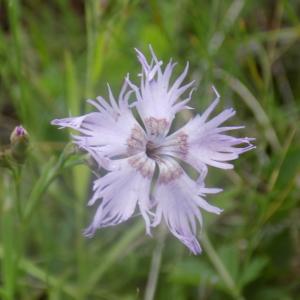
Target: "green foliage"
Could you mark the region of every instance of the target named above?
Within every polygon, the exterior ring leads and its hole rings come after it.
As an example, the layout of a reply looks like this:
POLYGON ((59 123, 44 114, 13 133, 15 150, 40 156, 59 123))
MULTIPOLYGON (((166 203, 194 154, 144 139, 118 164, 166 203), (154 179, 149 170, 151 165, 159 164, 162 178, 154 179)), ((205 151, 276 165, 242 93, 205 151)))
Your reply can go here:
MULTIPOLYGON (((298 1, 213 0, 209 1, 184 0, 178 1, 136 0, 36 1, 2 0, 0 4, 0 263, 0 298, 5 300, 78 299, 147 299, 204 299, 222 300, 230 299, 281 300, 300 299, 300 213, 299 204, 300 136, 299 132, 300 92, 299 28, 300 21, 298 1), (139 73, 139 66, 135 57, 134 46, 146 52, 151 43, 160 58, 178 60, 177 73, 189 60, 190 66, 190 79, 195 79, 199 89, 194 93, 193 102, 197 112, 203 110, 213 98, 211 84, 215 85, 222 96, 220 109, 231 105, 238 111, 232 123, 246 125, 243 135, 256 138, 256 149, 244 155, 236 162, 234 171, 211 170, 208 176, 208 185, 222 187, 224 192, 208 199, 225 210, 219 217, 204 214, 205 228, 201 235, 203 255, 192 257, 185 248, 162 228, 154 231, 153 238, 145 236, 143 223, 137 217, 120 226, 101 230, 91 241, 83 237, 82 232, 95 211, 85 207, 91 192, 92 173, 87 166, 87 158, 68 145, 68 134, 50 126, 50 120, 89 111, 84 99, 107 95, 106 82, 110 83, 113 90, 117 92, 125 75, 130 71, 132 80, 138 80, 133 74, 139 73), (31 137, 25 164, 15 166, 9 159, 9 137, 15 125, 23 124, 31 137)), ((187 119, 183 113, 181 122, 187 119)))

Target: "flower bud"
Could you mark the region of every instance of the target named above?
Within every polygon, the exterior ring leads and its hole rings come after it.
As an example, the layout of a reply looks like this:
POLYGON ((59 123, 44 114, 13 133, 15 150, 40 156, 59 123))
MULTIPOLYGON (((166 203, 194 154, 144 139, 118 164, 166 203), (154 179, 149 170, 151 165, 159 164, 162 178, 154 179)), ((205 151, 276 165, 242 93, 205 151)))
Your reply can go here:
POLYGON ((29 144, 29 136, 25 128, 24 128, 20 125, 21 126, 16 126, 12 133, 11 134, 10 138, 11 146, 11 152, 12 158, 18 162, 19 163, 24 163, 25 159, 26 159, 27 151, 29 144))

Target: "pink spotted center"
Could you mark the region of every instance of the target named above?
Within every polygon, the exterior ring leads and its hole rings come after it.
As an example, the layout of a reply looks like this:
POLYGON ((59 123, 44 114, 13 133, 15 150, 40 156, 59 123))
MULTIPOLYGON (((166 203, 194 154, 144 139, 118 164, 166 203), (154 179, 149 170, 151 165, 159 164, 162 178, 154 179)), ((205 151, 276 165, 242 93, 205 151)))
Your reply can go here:
MULTIPOLYGON (((166 157, 176 154, 184 158, 188 152, 188 148, 187 143, 188 135, 182 131, 178 133, 171 138, 165 136, 169 128, 169 123, 164 119, 158 119, 151 117, 145 120, 146 133, 138 124, 132 130, 130 136, 127 140, 127 152, 129 156, 133 156, 136 154, 143 152, 146 154, 146 159, 142 159, 139 157, 130 158, 129 162, 132 167, 140 172, 144 176, 152 176, 151 172, 147 169, 153 165, 149 162, 153 161, 161 165, 165 165, 166 157)), ((180 169, 169 163, 168 162, 169 167, 164 169, 160 176, 160 181, 166 183, 179 177, 182 173, 181 169, 180 169)))

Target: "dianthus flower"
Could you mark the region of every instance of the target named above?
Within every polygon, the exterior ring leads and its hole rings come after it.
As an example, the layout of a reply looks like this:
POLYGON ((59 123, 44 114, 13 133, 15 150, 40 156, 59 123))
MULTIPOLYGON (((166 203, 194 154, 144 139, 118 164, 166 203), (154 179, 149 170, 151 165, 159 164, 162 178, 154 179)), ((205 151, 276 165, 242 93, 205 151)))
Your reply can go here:
POLYGON ((171 83, 172 72, 176 64, 171 61, 163 69, 163 62, 158 60, 150 46, 152 59, 150 64, 140 51, 136 50, 138 59, 142 67, 140 86, 133 84, 127 76, 117 100, 108 85, 109 103, 101 97, 87 101, 98 110, 82 116, 53 120, 52 124, 77 130, 81 134, 73 137, 75 143, 82 149, 86 150, 107 173, 94 181, 93 194, 88 205, 99 203, 93 221, 85 231, 85 236, 93 236, 97 229, 118 224, 128 220, 138 209, 145 222, 146 231, 150 236, 152 228, 164 221, 172 234, 188 247, 192 253, 197 254, 202 251, 197 238, 197 227, 202 226, 201 209, 218 215, 222 210, 208 203, 205 199, 206 194, 217 193, 222 189, 205 188, 204 182, 208 165, 223 169, 232 169, 230 161, 238 158, 240 154, 253 148, 250 137, 240 138, 229 136, 225 132, 242 128, 241 126, 219 126, 234 115, 235 111, 230 108, 209 119, 219 100, 219 96, 215 89, 216 98, 202 115, 196 115, 181 128, 170 134, 170 129, 176 114, 185 109, 190 109, 187 105, 191 98, 193 82, 183 84, 188 71, 188 63, 178 79, 171 83), (199 175, 195 181, 187 174, 181 162, 191 166, 199 175), (134 101, 129 105, 129 97, 134 94, 134 101), (141 122, 137 120, 133 111, 138 112, 141 122))

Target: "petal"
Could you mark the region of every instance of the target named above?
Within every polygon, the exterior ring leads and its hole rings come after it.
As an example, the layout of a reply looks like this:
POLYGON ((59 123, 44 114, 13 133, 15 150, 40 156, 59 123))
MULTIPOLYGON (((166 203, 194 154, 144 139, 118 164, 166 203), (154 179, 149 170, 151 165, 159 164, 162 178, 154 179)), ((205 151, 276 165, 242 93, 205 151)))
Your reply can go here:
POLYGON ((190 178, 187 175, 176 161, 170 158, 167 158, 158 163, 160 172, 157 185, 154 192, 154 196, 157 203, 155 218, 153 222, 152 226, 157 226, 163 217, 171 233, 190 249, 193 254, 198 254, 202 251, 196 237, 197 225, 198 222, 202 227, 202 216, 199 208, 200 208, 213 213, 219 214, 221 210, 205 201, 202 197, 207 193, 213 193, 221 191, 218 189, 214 189, 204 188, 200 186, 190 178))
POLYGON ((193 82, 183 85, 183 83, 188 71, 188 63, 182 74, 177 78, 173 84, 170 84, 170 79, 174 68, 176 64, 170 61, 163 71, 162 66, 163 62, 158 60, 150 45, 150 49, 152 57, 152 62, 149 64, 143 53, 136 49, 137 56, 142 66, 141 82, 140 89, 127 79, 129 83, 136 95, 137 100, 136 107, 145 125, 148 134, 152 132, 151 121, 153 119, 159 120, 164 124, 157 133, 157 136, 165 136, 169 130, 173 119, 176 113, 186 108, 186 104, 190 101, 191 95, 191 91, 185 100, 180 99, 183 94, 190 89, 193 84, 193 82))
POLYGON ((202 115, 198 115, 187 123, 186 125, 171 135, 167 137, 161 148, 163 153, 183 160, 198 170, 202 174, 206 173, 206 166, 208 165, 224 169, 230 169, 234 167, 229 161, 237 159, 239 155, 256 147, 251 144, 252 138, 239 138, 224 134, 224 132, 243 128, 243 126, 227 126, 225 127, 219 126, 224 122, 233 116, 236 112, 232 109, 227 109, 208 121, 208 118, 218 103, 219 99, 217 98, 206 110, 202 115))
POLYGON ((106 167, 107 164, 102 162, 109 160, 107 158, 124 157, 128 156, 128 140, 132 133, 133 127, 143 134, 144 131, 135 119, 129 107, 128 102, 129 93, 126 90, 127 84, 125 83, 120 93, 118 101, 116 101, 109 87, 109 103, 105 101, 106 100, 98 96, 96 100, 88 100, 88 102, 96 108, 99 112, 94 112, 78 117, 52 120, 51 124, 59 126, 62 128, 68 127, 78 131, 82 134, 73 137, 77 145, 90 153, 93 157, 101 166, 106 167))
POLYGON ((86 236, 93 236, 97 229, 104 227, 116 225, 129 219, 133 214, 138 206, 146 225, 146 232, 150 235, 150 221, 149 217, 151 205, 151 202, 149 197, 150 193, 151 182, 155 167, 154 161, 149 159, 142 153, 126 159, 123 159, 115 161, 116 166, 115 170, 94 181, 94 193, 88 204, 93 206, 99 199, 101 202, 98 207, 93 220, 90 226, 85 231, 86 236))

